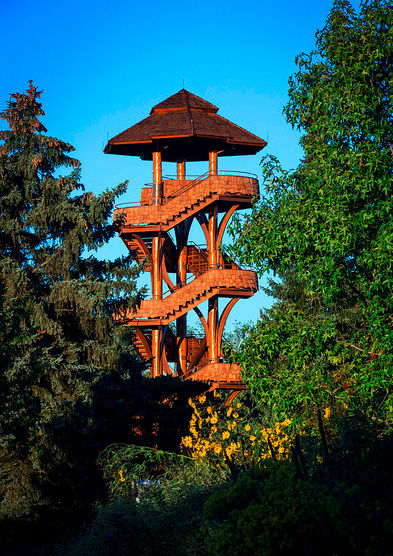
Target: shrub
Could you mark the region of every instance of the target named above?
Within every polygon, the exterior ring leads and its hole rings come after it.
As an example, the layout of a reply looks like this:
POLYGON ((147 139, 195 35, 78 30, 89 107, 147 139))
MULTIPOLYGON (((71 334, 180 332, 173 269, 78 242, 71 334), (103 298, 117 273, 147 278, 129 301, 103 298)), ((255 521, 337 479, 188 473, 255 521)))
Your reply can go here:
POLYGON ((287 419, 269 426, 263 425, 260 420, 253 415, 248 404, 241 401, 235 401, 231 406, 226 406, 218 399, 213 398, 209 401, 205 395, 201 395, 195 402, 190 398, 189 403, 193 410, 189 428, 189 434, 181 439, 182 451, 198 461, 208 462, 221 469, 233 469, 261 463, 267 459, 287 459, 290 454, 290 447, 294 437, 293 431, 290 430, 291 420, 287 419))
POLYGON ((203 517, 203 505, 212 493, 225 483, 227 477, 205 465, 195 465, 195 461, 173 454, 173 460, 166 453, 154 450, 150 450, 146 467, 141 456, 149 454, 149 449, 143 448, 122 446, 119 451, 114 450, 103 458, 110 494, 109 503, 98 505, 91 522, 79 538, 65 545, 57 547, 55 552, 56 556, 97 556, 164 555, 172 556, 207 555, 207 541, 210 534, 210 525, 203 517), (162 467, 158 473, 153 469, 153 479, 148 486, 137 482, 137 471, 150 473, 157 463, 162 467), (118 473, 123 468, 123 475, 118 473))

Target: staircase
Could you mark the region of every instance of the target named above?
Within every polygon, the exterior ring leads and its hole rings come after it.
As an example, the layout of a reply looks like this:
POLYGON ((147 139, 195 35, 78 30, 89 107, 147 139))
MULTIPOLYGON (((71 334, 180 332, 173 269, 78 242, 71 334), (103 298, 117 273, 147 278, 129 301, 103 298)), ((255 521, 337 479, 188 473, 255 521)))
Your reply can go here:
POLYGON ((131 313, 127 312, 117 318, 123 323, 137 327, 150 327, 154 325, 166 326, 188 312, 193 308, 207 300, 214 295, 220 294, 226 296, 250 297, 256 292, 258 287, 256 273, 252 271, 239 269, 211 269, 196 277, 187 284, 180 284, 177 289, 162 299, 156 300, 143 300, 136 312, 131 313))
POLYGON ((122 214, 125 220, 122 232, 131 226, 134 230, 145 227, 157 228, 163 231, 168 231, 178 224, 208 207, 215 202, 229 200, 250 206, 253 198, 259 194, 258 179, 246 176, 237 176, 217 175, 194 181, 189 184, 187 188, 183 188, 178 191, 176 196, 170 198, 160 205, 126 206, 119 207, 114 212, 114 220, 122 214))
MULTIPOLYGON (((152 299, 142 301, 136 312, 126 312, 116 315, 116 320, 127 326, 132 326, 136 332, 135 346, 139 355, 150 367, 152 374, 154 357, 158 357, 152 336, 152 330, 160 329, 164 335, 163 345, 161 349, 164 369, 167 363, 177 363, 180 354, 178 339, 169 325, 186 315, 193 309, 197 310, 202 303, 220 298, 246 298, 252 296, 258 289, 256 272, 243 269, 220 253, 216 244, 217 266, 209 269, 209 247, 185 240, 176 246, 168 232, 173 229, 178 242, 184 226, 197 216, 205 222, 205 236, 210 226, 211 211, 226 212, 233 206, 243 208, 251 206, 252 199, 258 195, 258 181, 254 177, 233 175, 205 175, 195 180, 168 180, 163 182, 164 197, 159 205, 152 205, 152 188, 142 189, 141 206, 123 206, 116 209, 114 219, 121 215, 123 223, 120 234, 127 247, 138 263, 146 261, 145 271, 151 271, 153 280, 154 268, 153 237, 160 237, 160 265, 162 276, 170 289, 152 299), (186 278, 182 283, 173 284, 167 273, 179 273, 182 263, 186 278)), ((208 382, 213 387, 242 389, 239 365, 225 363, 221 355, 211 360, 208 338, 187 334, 181 342, 184 350, 184 339, 186 343, 185 371, 182 378, 208 382)), ((214 236, 219 237, 217 227, 214 236)))

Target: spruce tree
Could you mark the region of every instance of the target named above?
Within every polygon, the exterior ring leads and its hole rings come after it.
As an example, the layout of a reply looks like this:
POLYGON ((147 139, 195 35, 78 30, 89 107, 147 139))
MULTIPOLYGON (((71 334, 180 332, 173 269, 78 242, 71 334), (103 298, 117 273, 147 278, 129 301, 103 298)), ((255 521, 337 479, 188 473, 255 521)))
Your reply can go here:
POLYGON ((44 114, 39 100, 41 93, 31 83, 26 93, 12 95, 2 116, 9 128, 0 132, 0 295, 0 400, 2 408, 0 419, 0 457, 3 465, 0 480, 0 515, 4 517, 37 516, 43 508, 64 505, 63 492, 74 490, 83 482, 83 465, 94 460, 101 439, 93 435, 97 446, 91 447, 87 439, 102 416, 94 414, 98 385, 106 384, 111 392, 105 394, 110 400, 114 389, 119 392, 128 385, 138 364, 132 350, 129 333, 125 328, 116 326, 113 315, 121 306, 133 307, 142 296, 134 284, 139 270, 127 256, 111 261, 101 260, 92 254, 117 234, 118 223, 108 223, 116 197, 126 190, 126 182, 99 195, 86 192, 80 181, 80 163, 69 154, 74 150, 71 145, 48 135, 40 119, 44 114), (79 453, 73 444, 71 429, 79 438, 79 453), (71 484, 76 475, 80 483, 71 484))

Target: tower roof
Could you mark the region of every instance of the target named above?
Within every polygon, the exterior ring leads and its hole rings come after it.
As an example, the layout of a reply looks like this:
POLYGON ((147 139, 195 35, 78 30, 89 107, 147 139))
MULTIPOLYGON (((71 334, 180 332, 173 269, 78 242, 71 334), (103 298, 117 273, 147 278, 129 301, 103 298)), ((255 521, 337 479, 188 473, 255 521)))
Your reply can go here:
POLYGON ((148 117, 110 139, 104 149, 104 153, 140 156, 142 159, 151 160, 153 151, 162 151, 162 160, 173 162, 181 160, 192 161, 207 160, 211 150, 219 151, 220 156, 227 156, 247 154, 255 154, 267 144, 265 141, 217 114, 218 108, 209 102, 183 89, 153 107, 148 117))

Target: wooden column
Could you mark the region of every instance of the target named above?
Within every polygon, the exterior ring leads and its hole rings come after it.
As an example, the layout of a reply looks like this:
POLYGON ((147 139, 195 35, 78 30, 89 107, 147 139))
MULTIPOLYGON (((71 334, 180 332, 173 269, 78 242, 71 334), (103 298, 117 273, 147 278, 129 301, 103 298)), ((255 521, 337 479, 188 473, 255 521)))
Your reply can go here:
POLYGON ((156 300, 162 299, 162 277, 161 250, 161 237, 158 235, 152 237, 152 294, 152 298, 156 300))
POLYGON ((208 263, 209 269, 217 268, 218 264, 218 259, 217 236, 217 205, 209 209, 208 235, 208 263))
MULTIPOLYGON (((152 238, 152 296, 153 300, 158 301, 162 299, 162 279, 161 248, 161 239, 160 235, 157 235, 152 238)), ((151 377, 153 378, 162 375, 161 346, 161 335, 162 333, 161 326, 152 330, 152 354, 153 360, 151 377)))
MULTIPOLYGON (((183 315, 177 319, 177 340, 178 344, 179 370, 179 374, 184 374, 187 369, 187 316, 183 315)), ((181 248, 178 260, 178 264, 177 283, 185 283, 187 276, 187 239, 185 235, 183 227, 182 233, 179 239, 181 248)))
POLYGON ((153 153, 153 204, 158 205, 156 204, 161 204, 162 200, 162 171, 161 152, 157 151, 153 153))
POLYGON ((210 176, 217 175, 218 164, 217 161, 217 152, 213 151, 210 151, 209 154, 209 174, 212 175, 210 176))
POLYGON ((180 180, 184 180, 185 178, 185 161, 178 161, 177 164, 177 179, 180 180))
POLYGON ((161 337, 162 331, 161 327, 152 329, 152 357, 153 359, 152 364, 151 379, 162 375, 161 347, 161 337))
POLYGON ((211 363, 217 363, 218 361, 217 331, 218 323, 218 296, 214 296, 208 300, 208 358, 211 363))

